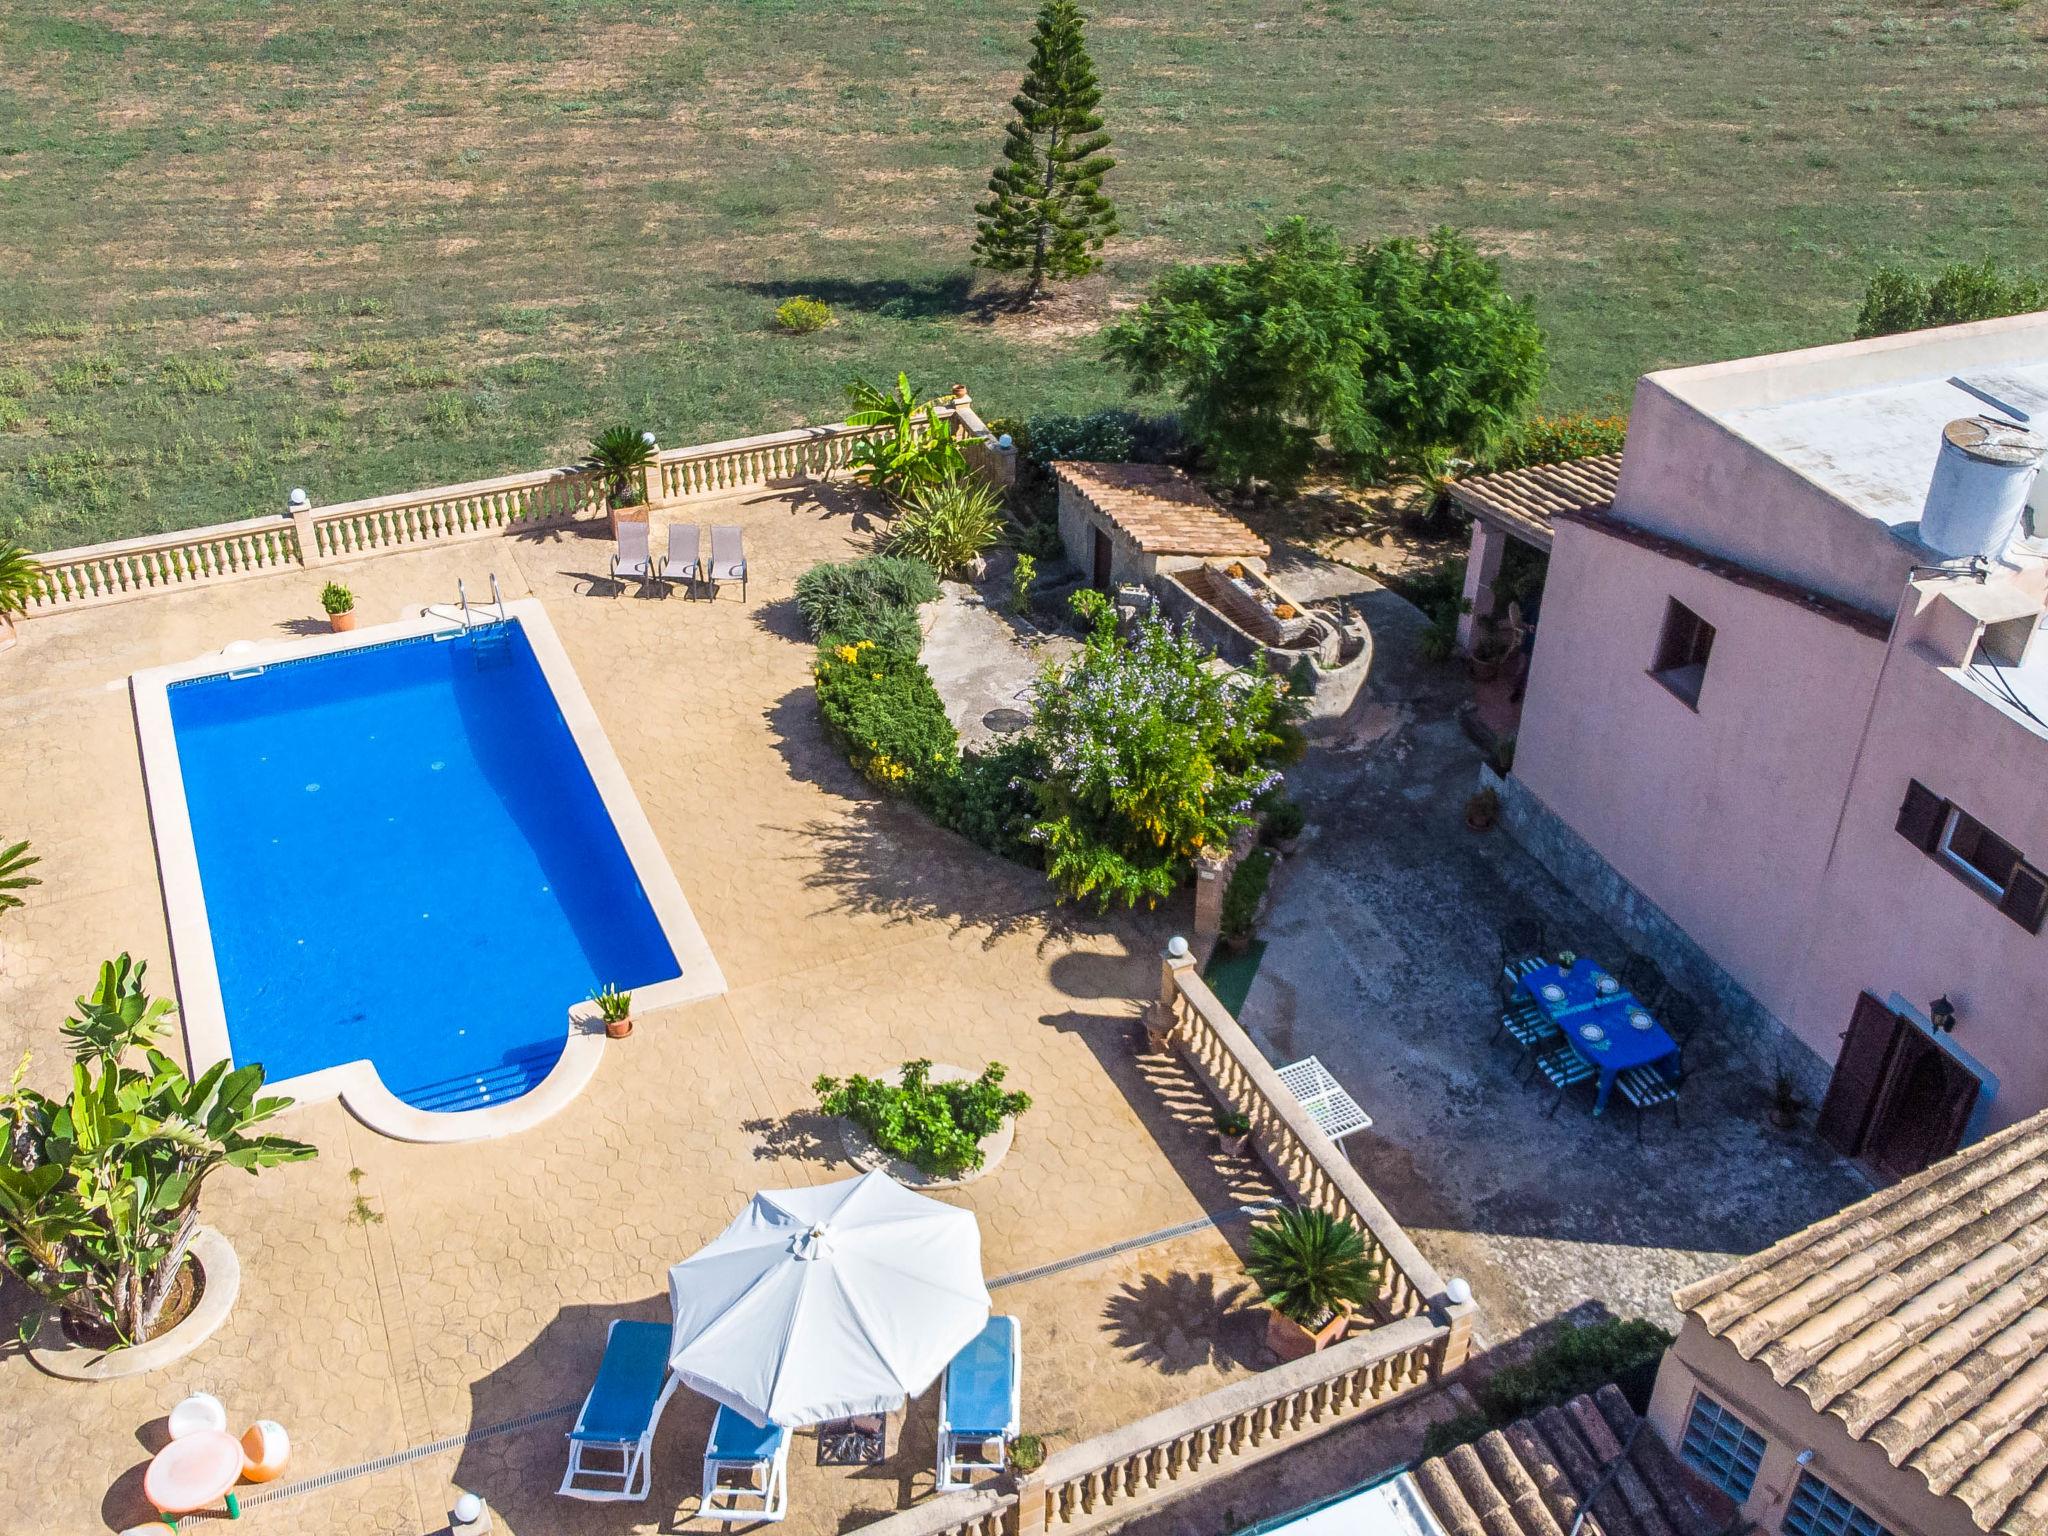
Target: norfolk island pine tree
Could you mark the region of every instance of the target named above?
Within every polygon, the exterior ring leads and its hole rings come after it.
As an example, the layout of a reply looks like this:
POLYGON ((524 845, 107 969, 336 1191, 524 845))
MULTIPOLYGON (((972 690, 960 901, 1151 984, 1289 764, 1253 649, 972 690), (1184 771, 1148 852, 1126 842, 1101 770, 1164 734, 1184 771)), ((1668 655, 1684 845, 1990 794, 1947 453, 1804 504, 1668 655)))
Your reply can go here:
POLYGON ((1030 66, 1012 106, 1015 114, 1007 129, 1002 161, 989 178, 989 197, 975 206, 978 219, 974 263, 996 272, 1028 272, 1025 301, 1035 298, 1049 278, 1078 277, 1098 268, 1101 245, 1118 230, 1114 206, 1101 190, 1102 179, 1115 162, 1106 152, 1111 141, 1097 110, 1102 92, 1084 40, 1084 18, 1075 0, 1047 0, 1037 19, 1030 66))

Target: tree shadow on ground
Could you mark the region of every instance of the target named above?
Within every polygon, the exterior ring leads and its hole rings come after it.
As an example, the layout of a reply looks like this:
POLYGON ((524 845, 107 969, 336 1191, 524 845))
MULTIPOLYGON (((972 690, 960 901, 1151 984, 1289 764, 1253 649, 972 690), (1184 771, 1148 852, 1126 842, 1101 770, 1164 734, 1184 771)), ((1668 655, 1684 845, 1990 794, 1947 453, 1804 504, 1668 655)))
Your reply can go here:
POLYGON ((810 688, 792 690, 767 711, 770 733, 794 776, 811 781, 854 804, 846 817, 816 819, 791 829, 805 871, 802 883, 825 901, 819 912, 858 912, 901 923, 937 920, 959 933, 979 932, 985 948, 1012 934, 1035 933, 1044 947, 1111 930, 1111 924, 1057 905, 1042 873, 990 855, 908 805, 880 796, 862 780, 823 735, 810 688))
POLYGON ((757 628, 774 637, 807 647, 815 644, 795 598, 791 597, 775 599, 755 606, 750 617, 757 628))
POLYGON ((1165 1276, 1149 1275, 1124 1283, 1103 1307, 1104 1330, 1112 1347, 1123 1352, 1130 1362, 1146 1365, 1168 1376, 1183 1375, 1203 1367, 1259 1369, 1269 1362, 1260 1339, 1260 1312, 1249 1284, 1240 1280, 1219 1290, 1215 1274, 1177 1271, 1165 1276))
POLYGON ((996 306, 996 296, 976 292, 976 274, 966 270, 929 276, 890 278, 817 275, 801 278, 744 281, 726 285, 735 290, 756 294, 777 303, 791 297, 815 298, 834 308, 898 319, 923 319, 953 317, 985 318, 996 306))
POLYGON ((812 1111, 796 1111, 778 1118, 761 1117, 742 1122, 742 1129, 759 1138, 753 1156, 760 1161, 787 1159, 823 1163, 836 1170, 842 1163, 851 1166, 846 1156, 837 1118, 812 1111))

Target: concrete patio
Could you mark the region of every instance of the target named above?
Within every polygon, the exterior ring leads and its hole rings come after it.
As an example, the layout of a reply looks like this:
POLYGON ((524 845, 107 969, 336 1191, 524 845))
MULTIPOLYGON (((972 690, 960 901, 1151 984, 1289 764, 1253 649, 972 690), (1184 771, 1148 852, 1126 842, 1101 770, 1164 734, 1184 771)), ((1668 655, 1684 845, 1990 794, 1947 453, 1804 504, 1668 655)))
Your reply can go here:
POLYGON ((1519 1082, 1512 1042, 1489 1046, 1498 1012, 1493 988, 1500 924, 1520 914, 1541 916, 1554 943, 1620 966, 1628 951, 1500 829, 1474 834, 1462 822, 1481 759, 1456 717, 1471 690, 1461 669, 1418 659, 1422 615, 1390 592, 1366 590, 1355 599, 1375 632, 1375 673, 1364 698, 1290 777, 1310 814, 1310 836, 1281 870, 1262 933, 1269 946, 1247 999, 1242 1022, 1275 1062, 1316 1053, 1374 1117, 1374 1127, 1346 1143, 1355 1165, 1442 1273, 1466 1275, 1486 1305, 1481 1327, 1496 1345, 1565 1316, 1642 1315, 1676 1327, 1670 1288, 1774 1241, 1868 1191, 1860 1174, 1801 1129, 1782 1133, 1767 1125, 1772 1063, 1752 1061, 1706 1027, 1688 1050, 1681 1123, 1654 1113, 1638 1145, 1634 1113, 1618 1102, 1596 1121, 1581 1090, 1547 1119, 1552 1093, 1519 1082))
MULTIPOLYGON (((34 621, 0 664, 0 795, 10 836, 32 839, 44 884, 0 926, 0 1050, 49 1085, 65 1068, 58 1026, 104 956, 132 950, 166 993, 172 978, 125 679, 130 670, 316 626, 318 584, 331 575, 355 588, 366 624, 452 597, 457 577, 544 602, 732 986, 723 997, 646 1018, 566 1110, 537 1129, 500 1141, 430 1148, 380 1138, 331 1103, 293 1109, 279 1128, 319 1145, 319 1160, 250 1179, 228 1170, 211 1185, 205 1212, 241 1255, 243 1290, 224 1330, 161 1375, 90 1387, 44 1377, 14 1345, 0 1355, 0 1432, 10 1441, 8 1520, 23 1529, 118 1530, 146 1518, 139 1477, 173 1402, 192 1389, 218 1394, 236 1422, 275 1417, 295 1441, 287 1482, 250 1497, 251 1531, 416 1533, 440 1529, 457 1486, 486 1494, 502 1531, 610 1533, 667 1529, 691 1507, 708 1406, 683 1393, 664 1417, 646 1505, 585 1505, 555 1498, 569 1416, 591 1379, 610 1318, 666 1316, 665 1267, 715 1235, 755 1189, 848 1176, 834 1136, 809 1113, 815 1075, 886 1068, 917 1054, 974 1066, 999 1058, 1036 1101, 1001 1167, 949 1197, 977 1213, 998 1307, 1024 1319, 1024 1422, 1058 1447, 1188 1398, 1267 1363, 1237 1255, 1243 1201, 1271 1193, 1248 1162, 1217 1162, 1202 1101, 1137 1059, 1136 1001, 1155 992, 1167 919, 1094 922, 1052 909, 1044 883, 873 797, 820 737, 789 588, 801 569, 863 547, 841 499, 762 492, 702 508, 704 520, 743 522, 754 567, 753 602, 613 597, 592 586, 610 544, 575 532, 492 540, 247 581, 34 621)), ((837 1533, 931 1488, 935 1394, 911 1404, 879 1469, 819 1469, 809 1436, 794 1449, 790 1529, 837 1533)), ((24 1298, 11 1284, 0 1293, 8 1333, 24 1298)))

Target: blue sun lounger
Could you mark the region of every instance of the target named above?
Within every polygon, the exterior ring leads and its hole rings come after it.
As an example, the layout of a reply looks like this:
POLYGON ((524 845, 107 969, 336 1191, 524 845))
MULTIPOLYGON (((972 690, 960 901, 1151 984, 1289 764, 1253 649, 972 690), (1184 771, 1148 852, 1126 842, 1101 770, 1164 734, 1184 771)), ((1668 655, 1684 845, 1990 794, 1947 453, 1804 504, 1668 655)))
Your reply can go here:
POLYGON ((704 1454, 700 1517, 727 1522, 772 1522, 784 1519, 787 1511, 787 1465, 792 1433, 784 1426, 757 1426, 724 1404, 719 1405, 704 1454))
POLYGON ((597 1501, 642 1500, 649 1494, 651 1445, 660 1414, 678 1383, 667 1367, 672 1332, 669 1324, 619 1319, 612 1321, 597 1376, 569 1434, 569 1465, 557 1494, 597 1501))
POLYGON ((947 1367, 941 1391, 937 1473, 939 1490, 969 1487, 973 1474, 1005 1471, 1009 1448, 1020 1429, 1021 1351, 1019 1322, 1013 1316, 991 1316, 981 1333, 955 1356, 947 1367))

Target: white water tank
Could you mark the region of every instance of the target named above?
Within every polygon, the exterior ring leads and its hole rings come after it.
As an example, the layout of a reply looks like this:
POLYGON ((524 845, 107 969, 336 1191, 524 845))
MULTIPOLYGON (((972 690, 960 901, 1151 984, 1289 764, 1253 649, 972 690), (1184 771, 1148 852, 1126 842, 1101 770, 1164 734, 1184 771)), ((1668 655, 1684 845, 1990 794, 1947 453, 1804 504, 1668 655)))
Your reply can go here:
POLYGON ((1997 560, 2021 532, 2030 491, 2048 447, 2048 440, 2013 424, 1986 417, 1968 417, 1947 424, 1920 521, 1919 540, 1945 557, 1958 559, 1976 556, 1997 560))

